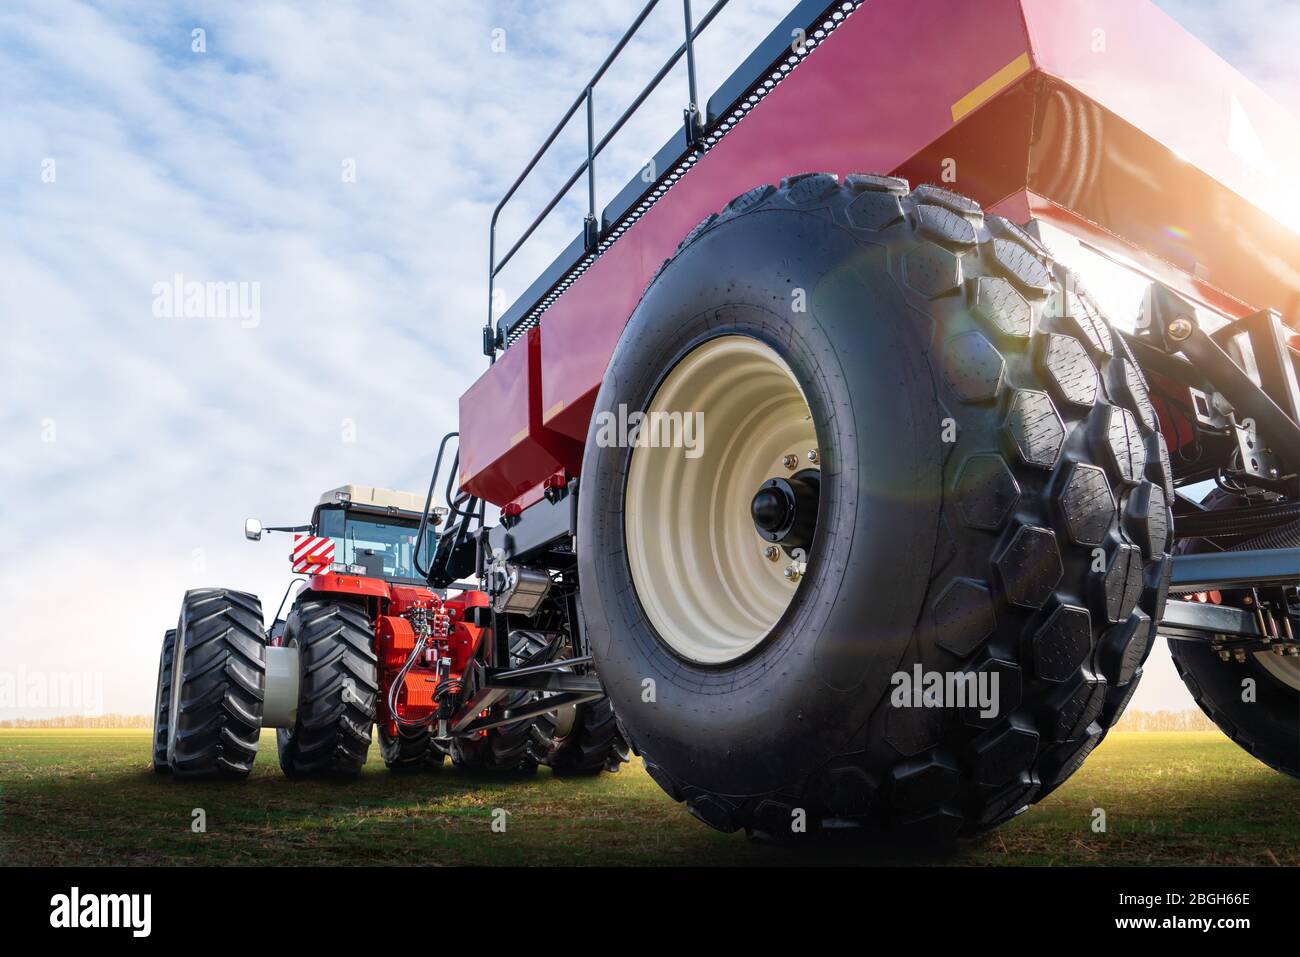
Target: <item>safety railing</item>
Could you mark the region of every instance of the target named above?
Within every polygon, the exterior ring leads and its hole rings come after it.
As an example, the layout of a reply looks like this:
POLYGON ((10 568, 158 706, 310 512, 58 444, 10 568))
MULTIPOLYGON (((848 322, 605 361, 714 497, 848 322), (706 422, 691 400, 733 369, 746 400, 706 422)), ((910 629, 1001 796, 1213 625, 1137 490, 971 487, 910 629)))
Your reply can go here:
POLYGON ((483 335, 485 355, 494 360, 496 351, 504 345, 498 339, 493 320, 493 308, 496 278, 584 174, 587 180, 587 214, 584 222, 583 239, 587 252, 595 250, 601 238, 601 226, 597 211, 595 179, 595 159, 684 56, 686 61, 688 100, 684 112, 687 146, 692 147, 700 141, 706 125, 697 93, 694 42, 730 0, 717 0, 697 24, 693 23, 691 0, 683 0, 684 41, 600 139, 596 141, 594 130, 594 89, 661 0, 649 0, 574 101, 494 209, 491 219, 489 245, 488 313, 483 335), (586 118, 586 158, 547 203, 518 239, 499 260, 496 254, 496 233, 499 216, 574 116, 584 107, 586 118))

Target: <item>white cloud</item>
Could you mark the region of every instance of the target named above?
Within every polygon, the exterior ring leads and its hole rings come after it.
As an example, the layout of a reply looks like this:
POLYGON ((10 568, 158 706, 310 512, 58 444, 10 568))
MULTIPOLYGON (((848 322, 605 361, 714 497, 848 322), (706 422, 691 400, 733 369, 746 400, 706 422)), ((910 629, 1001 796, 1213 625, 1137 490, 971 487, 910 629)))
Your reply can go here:
POLYGON ((1296 44, 1300 37, 1300 6, 1290 0, 1155 0, 1156 4, 1194 35, 1268 93, 1294 116, 1300 117, 1300 63, 1295 56, 1296 44))
MULTIPOLYGON (((305 519, 320 490, 351 480, 423 490, 440 434, 456 427, 457 398, 484 367, 477 331, 484 318, 487 221, 493 204, 628 22, 627 4, 456 3, 193 5, 177 8, 59 1, 9 4, 0 13, 0 57, 7 136, 0 153, 0 213, 11 227, 0 233, 5 334, 0 360, 4 551, 0 558, 0 595, 14 614, 0 643, 0 667, 89 667, 106 676, 106 709, 142 712, 150 706, 158 637, 174 620, 183 588, 217 583, 254 590, 273 606, 288 580, 283 539, 252 546, 239 535, 245 514, 279 522, 305 519), (259 283, 262 321, 250 330, 231 320, 154 318, 152 288, 179 273, 192 280, 259 283), (190 51, 194 27, 205 29, 206 53, 190 51), (506 30, 506 52, 491 52, 493 28, 506 30), (356 424, 355 444, 341 441, 345 420, 356 424), (343 162, 355 163, 356 183, 342 182, 343 162), (54 160, 55 182, 40 178, 45 159, 54 160)), ((600 122, 610 122, 677 41, 680 14, 668 3, 600 89, 600 122)), ((606 199, 678 122, 686 83, 677 75, 655 109, 597 165, 606 199)), ((717 82, 789 3, 757 3, 730 20, 744 47, 701 49, 704 90, 717 82)), ((504 225, 518 231, 578 159, 582 127, 574 125, 566 154, 525 191, 504 225)), ((580 226, 580 212, 545 229, 505 286, 516 293, 580 226)))
MULTIPOLYGON (((105 709, 139 713, 150 708, 159 636, 173 622, 183 588, 218 583, 255 591, 273 608, 289 579, 283 538, 252 545, 239 535, 246 514, 276 522, 304 520, 320 490, 351 481, 423 490, 440 434, 456 427, 457 399, 483 368, 477 331, 485 315, 487 222, 495 202, 629 21, 631 6, 610 0, 535 5, 521 2, 181 4, 27 0, 0 9, 0 102, 7 130, 0 148, 0 263, 0 429, 5 549, 0 554, 0 602, 11 613, 0 641, 0 667, 95 670, 105 675, 105 709), (257 282, 261 293, 261 322, 249 330, 232 320, 158 319, 151 314, 152 286, 179 273, 197 280, 257 282), (189 49, 194 27, 206 30, 206 54, 189 49), (491 52, 492 29, 505 29, 506 53, 491 52), (356 423, 356 443, 341 441, 344 419, 356 423), (41 181, 45 159, 55 160, 56 182, 41 181), (341 181, 345 160, 355 160, 356 183, 341 181)), ((676 127, 687 94, 680 67, 596 166, 601 196, 607 200, 676 127)), ((699 47, 701 96, 707 96, 790 6, 793 0, 759 0, 730 7, 699 47)), ((668 3, 597 91, 598 127, 613 120, 680 37, 680 7, 668 3)), ((582 122, 565 131, 564 150, 502 219, 506 244, 582 157, 582 122)), ((502 282, 515 293, 578 231, 585 198, 582 189, 502 282)))

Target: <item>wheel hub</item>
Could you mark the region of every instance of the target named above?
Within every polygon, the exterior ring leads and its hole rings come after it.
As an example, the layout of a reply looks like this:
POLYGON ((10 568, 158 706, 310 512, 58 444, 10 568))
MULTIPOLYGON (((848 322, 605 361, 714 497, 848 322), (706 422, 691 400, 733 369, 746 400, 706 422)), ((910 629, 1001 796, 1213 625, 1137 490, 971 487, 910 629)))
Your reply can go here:
POLYGON ((815 469, 806 469, 789 478, 773 477, 764 482, 751 501, 751 517, 760 536, 766 541, 781 545, 788 549, 810 547, 815 526, 820 488, 820 473, 815 469))

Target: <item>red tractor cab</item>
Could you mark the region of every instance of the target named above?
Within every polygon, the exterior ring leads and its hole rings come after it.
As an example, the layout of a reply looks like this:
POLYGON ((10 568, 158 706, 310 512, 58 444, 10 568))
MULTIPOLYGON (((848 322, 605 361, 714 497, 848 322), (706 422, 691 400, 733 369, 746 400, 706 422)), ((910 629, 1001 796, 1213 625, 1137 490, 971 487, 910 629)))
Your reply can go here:
POLYGON ((252 517, 245 522, 245 537, 257 542, 266 531, 293 534, 293 545, 288 557, 296 578, 290 583, 270 631, 274 644, 288 622, 280 613, 295 587, 305 582, 304 591, 350 594, 380 601, 390 601, 416 587, 429 592, 424 571, 432 564, 438 540, 437 532, 447 512, 445 507, 433 506, 422 529, 424 498, 414 493, 368 486, 346 485, 322 493, 308 525, 267 527, 252 517))

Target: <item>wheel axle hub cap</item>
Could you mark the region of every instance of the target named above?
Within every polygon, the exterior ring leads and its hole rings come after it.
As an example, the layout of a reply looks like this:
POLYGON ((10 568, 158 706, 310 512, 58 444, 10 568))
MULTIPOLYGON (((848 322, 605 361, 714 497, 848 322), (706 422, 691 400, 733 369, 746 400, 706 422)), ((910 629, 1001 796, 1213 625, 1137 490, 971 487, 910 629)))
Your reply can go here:
POLYGON ((816 518, 820 486, 820 475, 816 469, 807 469, 788 479, 775 477, 765 481, 751 501, 751 517, 760 536, 766 541, 782 545, 787 548, 807 548, 811 545, 816 518))

